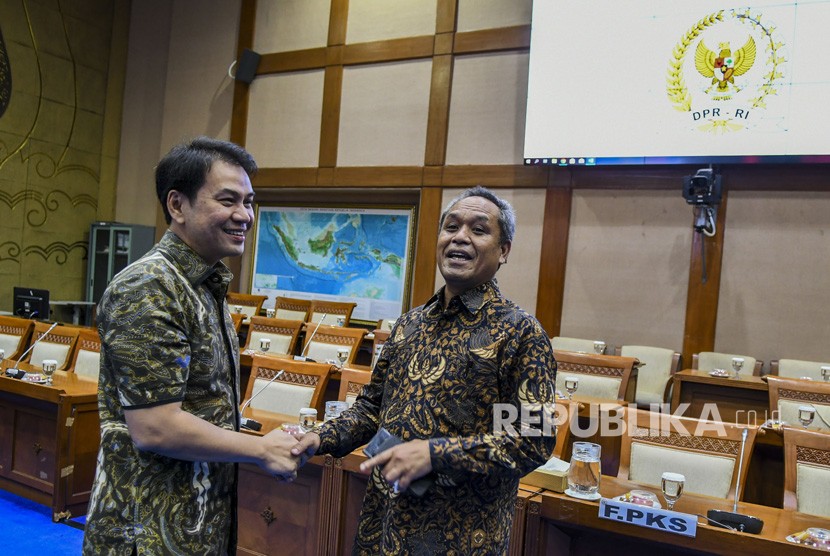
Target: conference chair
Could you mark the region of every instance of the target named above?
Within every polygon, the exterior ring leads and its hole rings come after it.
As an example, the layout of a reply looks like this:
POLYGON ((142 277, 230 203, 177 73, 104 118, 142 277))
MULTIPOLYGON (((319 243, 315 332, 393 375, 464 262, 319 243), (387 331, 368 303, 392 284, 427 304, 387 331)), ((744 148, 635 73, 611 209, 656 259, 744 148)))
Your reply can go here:
POLYGON ((398 319, 379 319, 377 324, 376 329, 381 331, 390 332, 394 326, 398 319))
POLYGON ((617 355, 637 358, 640 363, 638 371, 635 399, 637 406, 643 409, 648 409, 651 404, 661 404, 669 401, 672 375, 681 369, 681 354, 670 349, 650 346, 624 345, 616 350, 617 355))
POLYGON ((338 400, 347 402, 348 406, 351 407, 364 386, 370 382, 372 374, 372 372, 355 369, 345 368, 341 370, 340 386, 338 400))
POLYGON ((312 323, 304 323, 305 336, 302 354, 319 362, 330 361, 339 365, 337 354, 339 349, 346 348, 350 350, 344 365, 348 365, 354 362, 361 343, 366 333, 366 329, 334 326, 312 323))
POLYGON ((263 410, 293 417, 298 416, 300 408, 311 407, 317 409, 318 415, 322 418, 324 401, 323 396, 330 377, 331 365, 324 363, 317 363, 272 357, 267 355, 253 354, 252 359, 251 381, 249 379, 244 400, 250 400, 249 408, 263 410), (269 384, 269 381, 280 371, 284 371, 282 375, 269 384))
POLYGON ((275 318, 290 320, 298 320, 306 323, 309 319, 309 314, 311 306, 311 300, 291 298, 289 297, 277 296, 275 302, 275 318))
POLYGON ((770 374, 783 377, 792 378, 801 378, 808 377, 813 380, 822 381, 826 381, 822 373, 828 374, 827 370, 823 371, 823 368, 830 369, 830 362, 819 362, 791 359, 770 360, 770 374))
POLYGON ((80 332, 79 328, 64 326, 58 326, 54 328, 47 334, 46 333, 52 325, 45 322, 36 322, 34 328, 30 345, 37 343, 24 361, 39 366, 43 360, 48 359, 57 360, 57 370, 66 370, 70 363, 75 346, 80 332))
POLYGON ((372 355, 371 368, 374 369, 374 367, 384 346, 390 335, 390 331, 378 329, 374 331, 374 335, 372 349, 372 355))
POLYGON ((763 365, 763 361, 757 360, 753 357, 742 355, 714 352, 700 352, 692 355, 692 368, 697 370, 710 371, 717 369, 722 369, 732 374, 732 358, 738 357, 745 359, 741 371, 742 374, 749 375, 760 376, 763 365))
POLYGON ((235 330, 237 334, 240 332, 243 321, 245 318, 245 314, 232 312, 231 315, 235 330))
POLYGON ((76 348, 67 372, 73 372, 77 375, 86 378, 97 381, 99 376, 101 343, 99 332, 95 329, 82 329, 79 333, 76 348))
POLYGON ((267 296, 247 294, 235 292, 228 292, 226 297, 230 312, 237 313, 237 307, 241 308, 241 313, 245 316, 245 320, 249 320, 251 316, 259 316, 263 303, 267 300, 267 296))
POLYGON ((830 431, 830 383, 804 379, 785 378, 768 375, 767 379, 769 391, 770 413, 791 427, 802 427, 799 417, 799 407, 812 407, 815 411, 812 422, 806 427, 817 430, 830 431))
POLYGON ((605 342, 601 342, 597 340, 593 340, 567 337, 556 336, 551 339, 551 345, 554 350, 559 350, 583 353, 597 353, 596 348, 597 344, 601 345, 604 353, 605 351, 605 342))
POLYGON ((16 317, 6 316, 0 316, 0 348, 4 351, 6 359, 13 360, 19 359, 25 351, 28 345, 35 323, 33 320, 16 317))
POLYGON ((661 477, 664 472, 675 472, 685 475, 684 491, 721 498, 734 497, 736 487, 739 483, 743 492, 752 451, 758 427, 747 427, 732 423, 710 421, 627 408, 625 412, 626 422, 622 439, 618 477, 647 485, 652 485, 660 489, 661 477), (742 451, 742 430, 747 428, 747 439, 742 451), (743 453, 743 465, 738 465, 743 453))
POLYGON ((556 390, 565 393, 565 377, 573 376, 579 378, 579 385, 575 394, 600 399, 633 402, 635 398, 639 362, 636 358, 611 355, 603 355, 554 350, 554 356, 557 362, 556 390))
POLYGON ((344 322, 343 326, 349 326, 352 313, 357 304, 353 302, 340 302, 317 300, 312 300, 310 312, 309 322, 317 323, 322 321, 323 325, 337 325, 337 320, 340 316, 344 318, 344 322))
POLYGON ((830 483, 830 437, 828 433, 785 428, 783 433, 784 437, 784 509, 830 518, 830 499, 827 488, 830 483))
POLYGON ((270 339, 270 347, 267 353, 286 354, 294 354, 300 331, 303 325, 302 321, 254 316, 251 320, 248 332, 247 341, 243 349, 246 350, 251 349, 256 351, 260 350, 260 339, 270 339))

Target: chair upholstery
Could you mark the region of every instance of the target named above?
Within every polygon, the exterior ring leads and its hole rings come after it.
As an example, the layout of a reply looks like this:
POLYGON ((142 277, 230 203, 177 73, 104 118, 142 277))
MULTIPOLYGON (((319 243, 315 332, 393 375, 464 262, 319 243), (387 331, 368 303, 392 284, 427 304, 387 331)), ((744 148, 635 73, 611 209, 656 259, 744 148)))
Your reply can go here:
POLYGON ((715 369, 723 369, 731 373, 732 371, 732 358, 739 357, 744 359, 744 363, 741 374, 760 376, 763 365, 763 361, 757 360, 754 357, 742 355, 714 352, 700 352, 692 355, 692 368, 704 371, 711 371, 715 369))
POLYGON ((636 368, 639 362, 636 358, 610 355, 603 355, 554 350, 554 356, 557 362, 558 368, 556 380, 556 390, 565 392, 564 383, 566 376, 578 376, 579 384, 576 394, 595 398, 633 402, 635 395, 638 372, 636 368))
POLYGON ((263 303, 267 300, 267 296, 247 294, 235 292, 228 292, 226 298, 231 313, 235 313, 235 306, 242 307, 242 312, 245 316, 245 320, 249 320, 253 316, 259 316, 263 303))
POLYGON ((654 485, 659 489, 663 472, 677 472, 686 476, 684 491, 722 498, 734 496, 736 485, 740 484, 743 492, 753 446, 758 427, 744 427, 737 424, 700 420, 692 418, 673 416, 628 408, 626 412, 626 425, 622 440, 620 463, 618 477, 649 485, 654 485), (743 428, 747 428, 747 439, 744 449, 744 462, 738 477, 738 464, 741 452, 741 437, 743 428))
POLYGON ((33 320, 16 317, 6 316, 0 316, 0 349, 4 350, 6 359, 15 360, 19 359, 27 348, 35 323, 33 320))
POLYGON ((830 433, 784 428, 784 463, 785 469, 784 492, 784 509, 830 518, 830 498, 826 487, 830 482, 830 433))
POLYGON ((251 318, 245 349, 260 350, 260 339, 267 338, 271 340, 269 353, 286 354, 294 354, 300 330, 304 324, 300 321, 255 316, 251 318))
POLYGON ((323 324, 328 325, 337 325, 337 318, 341 316, 345 318, 344 326, 349 326, 352 313, 357 304, 353 302, 337 302, 331 301, 313 300, 311 304, 309 322, 319 323, 323 318, 323 324))
POLYGON ((243 321, 245 318, 245 313, 238 313, 232 312, 231 315, 235 330, 237 334, 240 332, 243 321))
POLYGON ((290 320, 298 320, 304 322, 309 321, 309 314, 311 306, 311 300, 300 299, 278 296, 275 302, 275 318, 290 320))
POLYGON ((769 390, 770 412, 789 426, 798 428, 802 427, 798 417, 798 407, 803 405, 812 406, 816 411, 814 419, 808 428, 830 432, 830 383, 819 381, 778 377, 769 375, 767 379, 769 390))
POLYGON ((623 345, 617 351, 617 355, 634 357, 640 361, 635 396, 635 401, 639 407, 647 408, 652 404, 662 404, 668 400, 668 394, 671 384, 672 375, 680 370, 681 360, 681 354, 670 349, 649 346, 629 345, 623 345))
POLYGON ((323 416, 323 396, 330 377, 331 366, 326 364, 292 360, 255 354, 252 358, 251 376, 253 380, 249 380, 245 400, 251 400, 249 407, 295 417, 301 408, 310 407, 317 409, 318 415, 323 416), (285 372, 268 386, 268 382, 281 370, 285 372))
POLYGON ((552 349, 557 350, 569 351, 592 354, 595 353, 595 340, 575 338, 556 336, 551 339, 551 343, 552 349))
POLYGON ((338 400, 347 402, 350 408, 362 389, 362 387, 371 381, 372 372, 354 369, 344 368, 341 372, 340 386, 338 400))
POLYGON ((93 329, 80 329, 76 348, 70 365, 67 370, 76 374, 82 377, 97 381, 99 376, 101 343, 100 337, 97 330, 93 329))
POLYGON ((819 362, 791 359, 770 360, 770 374, 783 377, 796 378, 808 377, 814 380, 823 381, 821 371, 822 367, 830 367, 830 362, 819 362))
POLYGON ((353 364, 362 340, 366 333, 365 329, 334 326, 329 326, 324 324, 304 323, 305 339, 302 354, 307 356, 319 362, 330 361, 337 361, 337 350, 344 347, 351 349, 345 364, 353 364))
POLYGON ((71 362, 74 349, 80 332, 79 328, 64 326, 56 326, 48 335, 43 336, 52 325, 44 322, 36 322, 34 328, 30 345, 34 344, 38 339, 44 336, 29 354, 24 361, 39 366, 44 359, 56 359, 58 370, 66 370, 71 362))
POLYGON ((372 355, 371 368, 374 369, 374 367, 385 343, 388 339, 391 333, 387 330, 375 329, 374 334, 372 349, 372 355))

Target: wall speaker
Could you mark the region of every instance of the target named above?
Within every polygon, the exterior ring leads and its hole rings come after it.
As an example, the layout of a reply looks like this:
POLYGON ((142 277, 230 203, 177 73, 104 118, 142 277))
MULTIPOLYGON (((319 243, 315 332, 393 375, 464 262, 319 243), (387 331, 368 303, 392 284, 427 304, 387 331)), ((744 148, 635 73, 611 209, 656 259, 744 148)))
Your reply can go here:
POLYGON ((245 49, 242 54, 238 62, 237 69, 235 76, 235 80, 250 84, 255 77, 261 55, 249 49, 245 49))

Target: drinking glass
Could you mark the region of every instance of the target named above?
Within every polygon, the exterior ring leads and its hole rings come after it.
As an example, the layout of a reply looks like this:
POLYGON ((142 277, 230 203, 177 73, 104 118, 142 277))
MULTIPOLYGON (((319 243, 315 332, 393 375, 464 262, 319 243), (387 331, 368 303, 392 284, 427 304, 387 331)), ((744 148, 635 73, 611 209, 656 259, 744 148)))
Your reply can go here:
POLYGON ((572 395, 578 388, 579 381, 578 377, 570 376, 565 377, 565 382, 564 380, 565 387, 568 393, 568 399, 572 401, 572 395))
POLYGON ((238 314, 241 314, 243 310, 242 306, 240 305, 234 305, 234 312, 238 314))
POLYGON ((830 366, 821 366, 820 371, 821 369, 821 375, 824 381, 830 381, 830 366))
POLYGON ((344 401, 339 401, 336 400, 332 401, 327 401, 325 404, 325 408, 324 421, 326 421, 339 417, 342 412, 348 409, 348 403, 344 401))
POLYGON ((269 308, 267 308, 266 311, 266 317, 269 318, 274 318, 275 316, 275 309, 269 308))
POLYGON ((53 359, 44 359, 41 364, 43 373, 46 377, 46 384, 51 385, 53 384, 52 377, 57 367, 57 361, 53 359))
POLYGON ((5 357, 5 351, 2 349, 0 349, 0 363, 5 357))
POLYGON ((567 494, 580 498, 594 498, 598 496, 601 478, 601 448, 598 444, 587 442, 574 442, 571 460, 567 475, 568 489, 567 494))
POLYGON ((661 488, 666 501, 668 510, 672 510, 675 503, 681 496, 683 492, 685 481, 685 476, 679 473, 667 472, 663 472, 661 480, 661 488))
POLYGON ((740 378, 740 373, 744 363, 744 359, 740 357, 733 357, 731 360, 732 368, 734 372, 734 378, 740 378))
POLYGON ((260 341, 260 351, 264 352, 268 352, 270 348, 271 340, 268 338, 261 338, 260 341))
POLYGON ((594 347, 594 351, 598 354, 604 354, 606 349, 606 343, 603 341, 594 341, 593 343, 594 347))
POLYGON ((815 407, 808 405, 802 405, 798 407, 798 418, 801 424, 806 428, 813 422, 815 415, 815 407))
POLYGON ((343 316, 338 316, 336 320, 337 326, 340 327, 344 327, 345 325, 345 317, 343 316))
POLYGON ((337 359, 341 368, 343 367, 349 356, 351 350, 344 348, 339 348, 337 351, 337 359))

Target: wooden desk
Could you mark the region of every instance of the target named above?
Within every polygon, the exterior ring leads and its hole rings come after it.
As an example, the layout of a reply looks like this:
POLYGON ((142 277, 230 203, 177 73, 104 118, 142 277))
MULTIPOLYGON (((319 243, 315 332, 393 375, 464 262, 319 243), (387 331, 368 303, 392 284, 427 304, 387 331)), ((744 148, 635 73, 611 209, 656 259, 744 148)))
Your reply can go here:
MULTIPOLYGON (((559 493, 545 491, 529 500, 525 538, 525 555, 590 554, 698 554, 703 553, 735 555, 739 554, 756 555, 816 554, 811 549, 788 542, 786 536, 810 527, 830 527, 830 519, 745 503, 739 504, 738 511, 761 518, 764 522, 762 533, 758 535, 739 533, 703 524, 705 519, 698 519, 697 537, 691 538, 599 518, 599 502, 579 500, 559 493)), ((709 509, 722 509, 731 511, 733 505, 726 500, 685 493, 675 505, 675 510, 684 513, 705 515, 709 509)), ((603 475, 600 490, 604 497, 618 496, 634 488, 642 488, 657 493, 662 502, 658 487, 644 487, 635 483, 603 475)))
MULTIPOLYGON (((13 366, 13 361, 4 360, 0 366, 3 370, 0 377, 0 488, 51 507, 54 521, 85 513, 94 476, 99 442, 99 421, 97 395, 98 383, 61 370, 54 373, 52 386, 43 385, 6 377, 5 369, 13 366)), ((32 373, 40 372, 40 367, 21 363, 18 367, 32 373)))
POLYGON ((571 400, 564 398, 557 398, 557 404, 562 404, 570 413, 572 404, 577 404, 576 430, 572 430, 568 442, 562 453, 562 459, 569 461, 571 456, 571 449, 573 442, 584 441, 595 443, 601 445, 601 454, 602 470, 606 473, 615 475, 619 468, 619 462, 621 447, 621 435, 602 435, 602 421, 607 419, 604 415, 620 412, 624 407, 629 406, 628 402, 617 400, 611 400, 580 395, 576 392, 571 400))
POLYGON ((674 374, 673 392, 671 408, 673 414, 682 403, 690 404, 688 408, 682 415, 699 418, 704 415, 711 419, 713 415, 705 410, 704 404, 715 403, 722 421, 760 425, 768 418, 769 406, 768 384, 762 378, 743 374, 740 379, 715 377, 711 376, 708 371, 691 370, 687 369, 674 374))

